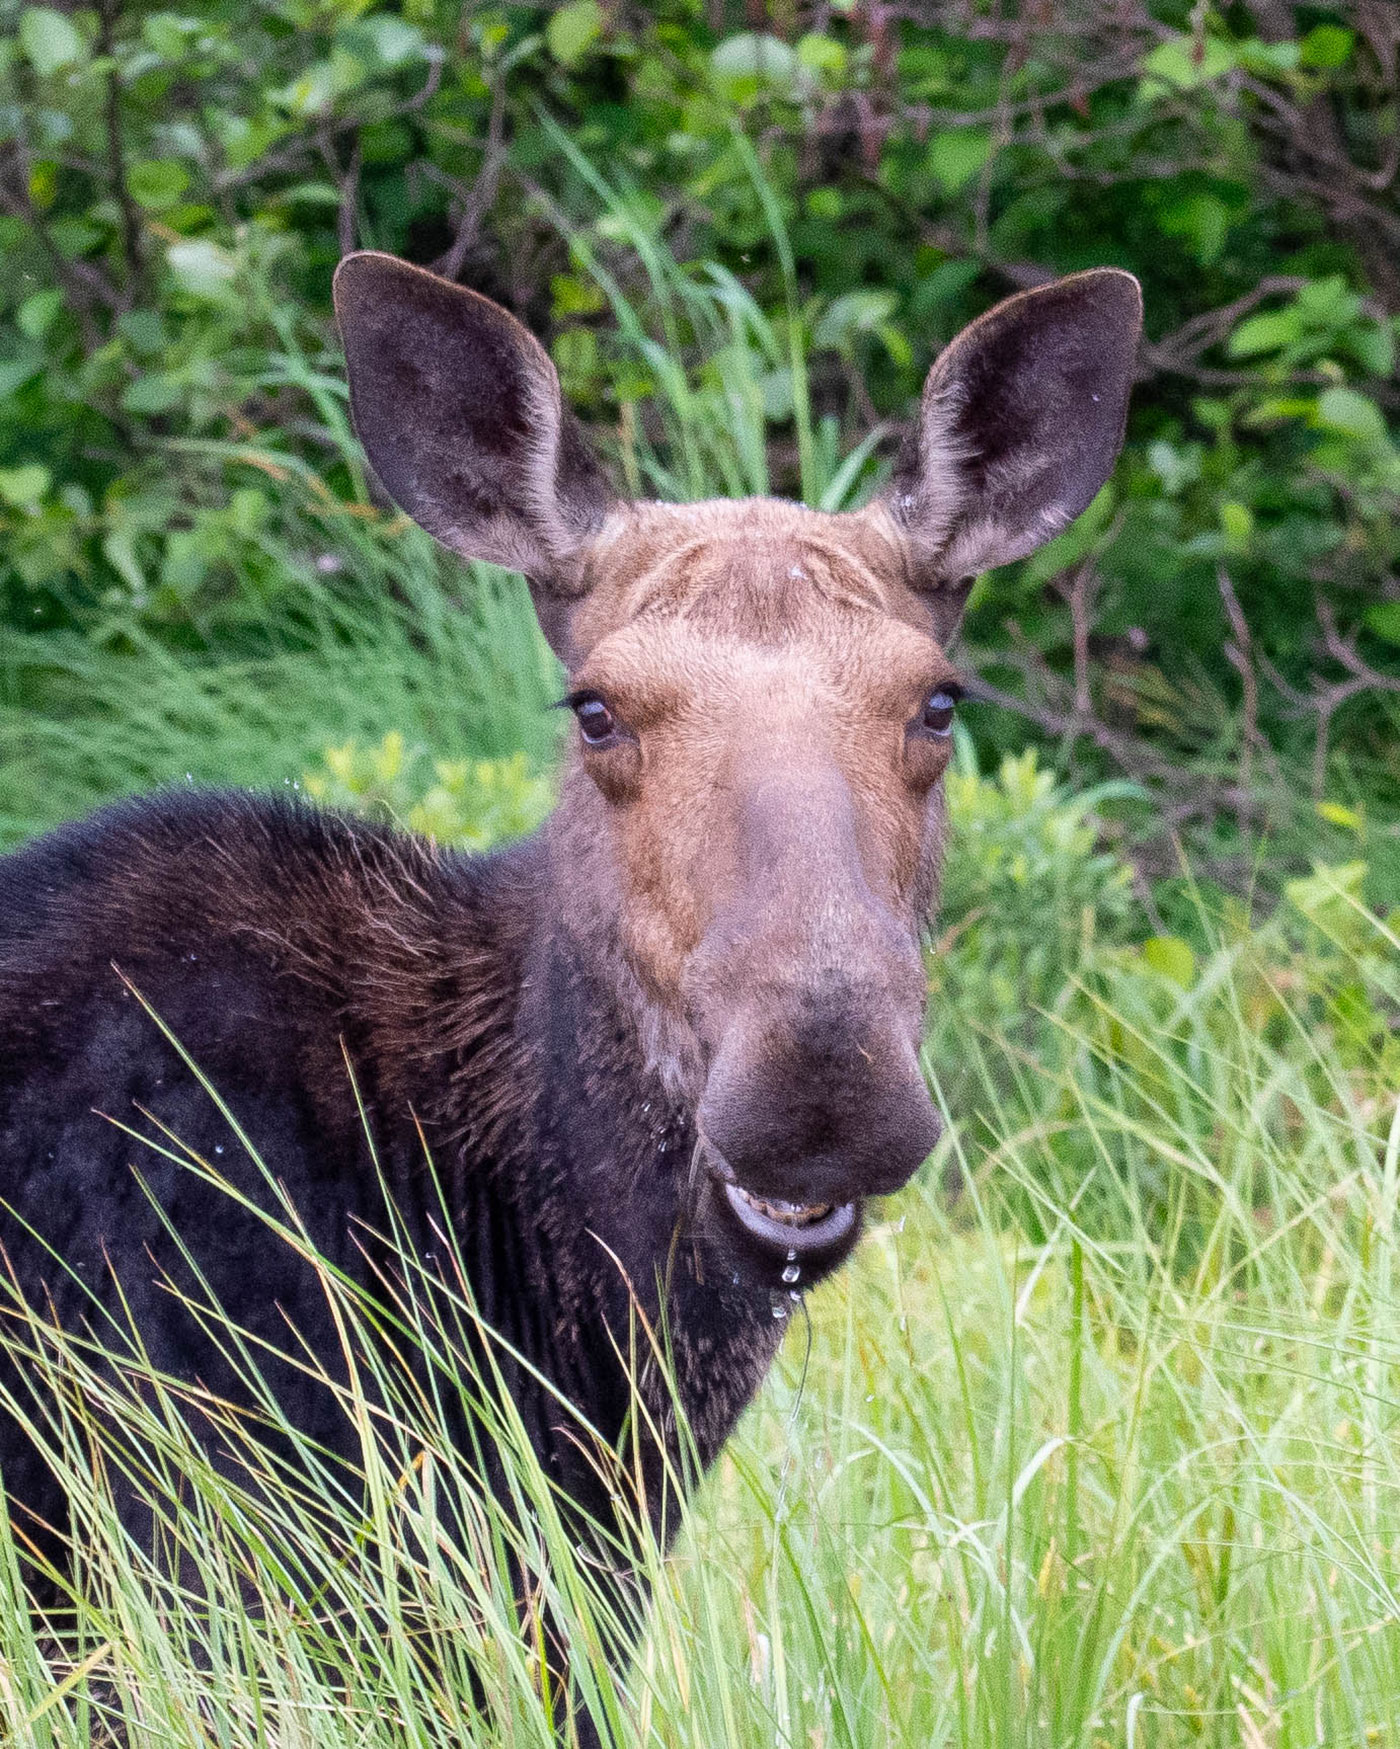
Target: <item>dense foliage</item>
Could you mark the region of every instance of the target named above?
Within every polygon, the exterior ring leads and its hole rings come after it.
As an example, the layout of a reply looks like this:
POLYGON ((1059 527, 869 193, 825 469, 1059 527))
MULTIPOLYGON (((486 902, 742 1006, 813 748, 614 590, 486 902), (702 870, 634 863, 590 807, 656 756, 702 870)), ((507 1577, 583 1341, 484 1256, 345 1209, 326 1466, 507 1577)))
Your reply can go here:
MULTIPOLYGON (((968 0, 727 6, 718 0, 532 6, 308 0, 64 8, 0 1, 0 596, 5 702, 40 716, 71 696, 73 639, 120 654, 159 645, 201 664, 316 643, 323 634, 308 603, 398 590, 405 550, 420 576, 435 565, 373 497, 350 439, 327 293, 337 255, 355 244, 390 248, 500 297, 547 337, 568 389, 631 490, 686 495, 771 488, 839 504, 873 488, 939 344, 999 295, 1090 263, 1121 263, 1143 278, 1149 326, 1130 441, 1116 477, 1082 521, 1036 558, 982 582, 970 620, 969 656, 1006 712, 978 712, 983 746, 1040 731, 1097 772, 1147 781, 1172 825, 1208 819, 1221 868, 1247 869, 1257 826, 1285 832, 1309 794, 1384 824, 1400 784, 1394 716, 1400 689, 1400 473, 1393 366, 1400 307, 1396 21, 1388 5, 991 5, 968 0)), ((1368 855, 1383 903, 1400 896, 1390 837, 1374 832, 1368 855)), ((1308 834, 1351 830, 1311 816, 1308 834)))

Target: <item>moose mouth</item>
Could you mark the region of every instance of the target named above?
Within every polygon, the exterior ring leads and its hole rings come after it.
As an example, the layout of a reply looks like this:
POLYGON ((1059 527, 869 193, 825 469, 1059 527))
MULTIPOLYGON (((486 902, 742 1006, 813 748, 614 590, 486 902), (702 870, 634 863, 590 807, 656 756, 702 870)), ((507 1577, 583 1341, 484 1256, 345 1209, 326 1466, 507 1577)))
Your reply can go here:
POLYGON ((791 1260, 831 1249, 850 1237, 858 1219, 858 1204, 851 1202, 835 1205, 827 1203, 801 1204, 774 1197, 759 1197, 729 1180, 721 1180, 727 1204, 749 1236, 767 1248, 783 1253, 791 1260))

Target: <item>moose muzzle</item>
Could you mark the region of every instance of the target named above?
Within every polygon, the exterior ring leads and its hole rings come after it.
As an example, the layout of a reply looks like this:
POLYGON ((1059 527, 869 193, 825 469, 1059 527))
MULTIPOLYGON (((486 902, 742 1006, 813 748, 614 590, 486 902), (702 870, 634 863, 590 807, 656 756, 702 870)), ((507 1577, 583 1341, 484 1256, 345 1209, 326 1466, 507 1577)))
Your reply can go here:
POLYGON ((800 782, 759 782, 743 812, 740 875, 693 962, 692 991, 709 1048, 707 1076, 697 1115, 711 1173, 720 1180, 727 1204, 753 1239, 777 1249, 826 1249, 855 1228, 859 1204, 867 1197, 890 1193, 904 1185, 937 1142, 941 1127, 916 1056, 927 989, 914 919, 901 919, 875 895, 865 877, 849 792, 838 777, 817 780, 809 770, 800 782))

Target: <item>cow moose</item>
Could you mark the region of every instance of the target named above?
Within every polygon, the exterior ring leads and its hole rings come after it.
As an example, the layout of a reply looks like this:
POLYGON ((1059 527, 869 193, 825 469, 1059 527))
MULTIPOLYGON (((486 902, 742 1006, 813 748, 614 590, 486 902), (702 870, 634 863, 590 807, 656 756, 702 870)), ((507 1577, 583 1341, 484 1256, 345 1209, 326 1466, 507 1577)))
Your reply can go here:
MULTIPOLYGON (((865 509, 836 515, 777 500, 625 503, 613 494, 567 409, 546 350, 491 300, 382 253, 344 259, 334 281, 356 429, 377 477, 396 504, 454 553, 524 572, 543 633, 565 668, 574 727, 555 812, 530 839, 478 857, 276 797, 179 789, 115 805, 0 859, 0 1233, 10 1277, 62 1320, 119 1291, 157 1366, 237 1398, 228 1361, 169 1284, 192 1268, 251 1336, 333 1357, 337 1343, 318 1277, 296 1249, 275 1247, 257 1213, 132 1138, 155 1122, 206 1158, 229 1130, 190 1061, 222 1096, 325 1258, 360 1279, 386 1187, 416 1243, 440 1212, 422 1169, 427 1146, 479 1314, 524 1361, 506 1380, 532 1442, 565 1497, 605 1519, 598 1475, 560 1419, 557 1391, 608 1438, 620 1437, 636 1381, 628 1376, 630 1320, 666 1318, 680 1398, 700 1460, 712 1460, 763 1378, 783 1331, 769 1300, 795 1262, 803 1290, 837 1267, 857 1243, 865 1201, 904 1186, 940 1136, 917 1056, 928 988, 921 949, 937 896, 957 673, 946 652, 975 574, 1030 553, 1086 507, 1109 474, 1121 443, 1142 317, 1138 282, 1117 269, 1086 271, 1010 297, 957 336, 936 361, 886 491, 865 509)), ((2 1418, 0 1464, 12 1512, 61 1528, 64 1501, 17 1418, 2 1418)), ((330 1393, 293 1368, 277 1379, 286 1416, 353 1461, 356 1435, 330 1393)), ((228 1150, 224 1164, 251 1206, 268 1197, 267 1179, 228 1150)))

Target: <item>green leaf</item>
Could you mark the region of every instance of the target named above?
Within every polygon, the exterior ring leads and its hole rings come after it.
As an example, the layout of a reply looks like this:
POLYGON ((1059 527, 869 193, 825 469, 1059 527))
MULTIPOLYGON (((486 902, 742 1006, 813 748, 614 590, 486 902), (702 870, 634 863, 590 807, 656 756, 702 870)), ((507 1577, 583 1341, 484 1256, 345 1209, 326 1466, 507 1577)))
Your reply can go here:
POLYGON ((547 45, 554 58, 563 65, 571 67, 581 61, 602 34, 605 16, 598 0, 574 0, 561 7, 550 17, 545 33, 547 45))
POLYGON ((158 311, 141 309, 125 312, 117 318, 117 329, 127 339, 138 354, 146 356, 156 353, 167 344, 168 339, 163 319, 158 311))
POLYGON ((139 160, 129 165, 128 186, 133 197, 140 205, 152 210, 163 210, 179 200, 189 186, 190 178, 187 169, 177 161, 168 160, 139 160))
POLYGON ((1363 615, 1365 625, 1376 635, 1389 643, 1400 646, 1400 602, 1381 602, 1369 606, 1363 615))
POLYGON ((1325 71, 1335 70, 1343 66, 1351 56, 1355 40, 1355 33, 1337 24, 1319 24, 1306 34, 1299 45, 1299 63, 1302 67, 1325 71))
POLYGON ((18 34, 20 44, 31 65, 40 76, 46 77, 84 58, 84 42, 71 20, 62 13, 49 7, 28 7, 20 15, 18 34))
POLYGON ((1233 330, 1226 349, 1231 357, 1242 358, 1257 356, 1294 343, 1303 335, 1303 322, 1295 305, 1287 309, 1266 312, 1246 318, 1233 330))
POLYGON ((134 594, 142 594, 146 587, 146 577, 135 552, 135 531, 129 528, 118 528, 109 532, 102 541, 102 550, 105 557, 134 594))
POLYGON ((1375 402, 1358 391, 1340 386, 1328 389, 1319 397, 1313 421, 1315 425, 1361 442, 1379 444, 1387 442, 1388 434, 1384 416, 1375 402))
POLYGON ((233 256, 210 240, 190 240, 170 245, 167 251, 167 261, 180 287, 191 295, 205 299, 216 300, 226 293, 237 272, 237 264, 233 256))
POLYGON ((51 288, 34 293, 21 304, 16 314, 16 322, 21 332, 28 338, 36 341, 42 339, 63 307, 64 299, 61 289, 51 288))
POLYGON ((1296 297, 1297 306, 1310 321, 1320 326, 1338 326, 1354 320, 1360 311, 1361 301, 1339 273, 1316 280, 1311 280, 1300 289, 1296 297))
POLYGON ((385 67, 396 68, 424 58, 429 51, 421 30, 412 23, 389 14, 380 14, 360 21, 356 28, 372 45, 379 62, 385 67))
POLYGON ((874 331, 882 342, 892 362, 900 369, 907 370, 912 366, 913 360, 912 346, 906 334, 892 322, 884 322, 877 325, 874 331))
POLYGON ((605 294, 593 281, 576 275, 558 274, 551 277, 552 313, 556 320, 577 316, 598 314, 606 308, 605 294))
POLYGON ((814 72, 826 74, 837 80, 846 72, 847 54, 845 47, 833 38, 818 33, 808 33, 799 40, 797 47, 798 59, 803 66, 814 72))
POLYGON ((171 410, 180 400, 183 392, 181 383, 169 374, 148 371, 129 384, 121 395, 121 406, 127 412, 144 415, 158 415, 171 410))
POLYGON ((38 463, 29 463, 16 468, 0 471, 0 500, 14 507, 32 510, 36 509, 51 487, 52 477, 48 469, 38 463))
POLYGON ((1371 375, 1380 378, 1389 377, 1394 369, 1395 359, 1395 342, 1391 329, 1380 323, 1369 323, 1352 329, 1345 337, 1345 345, 1361 366, 1371 375))
POLYGON ((834 300, 817 323, 812 339, 813 348, 839 350, 849 345, 855 335, 877 331, 892 316, 897 304, 896 294, 887 290, 864 288, 843 294, 834 300))
POLYGON ((36 350, 15 358, 0 360, 0 400, 5 399, 36 376, 45 368, 46 360, 42 351, 36 350))
POLYGON ((295 114, 305 117, 315 115, 329 106, 337 91, 337 69, 331 60, 323 59, 313 63, 293 82, 269 94, 272 100, 295 114))
POLYGON ((172 532, 167 539, 161 570, 161 581, 182 599, 188 599, 203 582, 212 556, 206 529, 197 528, 172 532))
POLYGON ((1291 40, 1269 43, 1257 38, 1250 38, 1233 44, 1233 50, 1240 65, 1266 78, 1293 72, 1299 64, 1300 56, 1299 44, 1291 40))
POLYGON ((1254 527, 1254 516, 1248 505, 1233 500, 1220 503, 1218 514, 1227 553, 1238 555, 1248 552, 1254 527))
POLYGON ((1322 800, 1315 804, 1317 815, 1325 821, 1336 826, 1359 833, 1364 830, 1365 822, 1363 813, 1332 801, 1322 800))
POLYGON ((1196 957, 1190 945, 1180 937, 1150 937, 1142 943, 1141 952, 1142 960, 1151 970, 1177 984, 1183 989, 1191 989, 1196 977, 1196 957))
POLYGON ((795 101, 810 93, 815 87, 814 75, 800 62, 795 50, 780 38, 766 34, 747 32, 730 37, 717 46, 711 55, 711 70, 716 86, 729 101, 744 102, 764 89, 777 90, 795 101))
POLYGON ((1218 259, 1227 237, 1230 217, 1229 209, 1214 194, 1192 193, 1163 205, 1158 214, 1158 225, 1165 235, 1187 239, 1200 265, 1208 266, 1218 259))
POLYGON ((922 319, 939 311, 941 306, 956 303, 982 273, 982 264, 975 258, 943 260, 920 279, 910 300, 909 311, 912 318, 922 319))
POLYGON ((1296 396, 1267 398, 1242 417, 1240 422, 1245 428, 1254 429, 1265 428, 1280 421, 1294 418, 1309 417, 1315 412, 1315 403, 1308 398, 1296 396))
POLYGON ((992 135, 989 129, 967 128, 945 131, 935 135, 929 145, 927 159, 929 168, 947 194, 956 194, 968 184, 984 167, 992 151, 992 135))
POLYGON ((1169 90, 1190 90, 1210 81, 1236 65, 1236 56, 1232 45, 1218 38, 1208 37, 1199 43, 1193 36, 1180 35, 1162 44, 1147 56, 1143 63, 1145 77, 1140 86, 1139 95, 1146 99, 1154 98, 1169 90))
POLYGON ((187 52, 190 38, 200 31, 200 20, 166 12, 152 14, 143 21, 142 34, 148 44, 162 59, 170 61, 182 59, 187 52))

